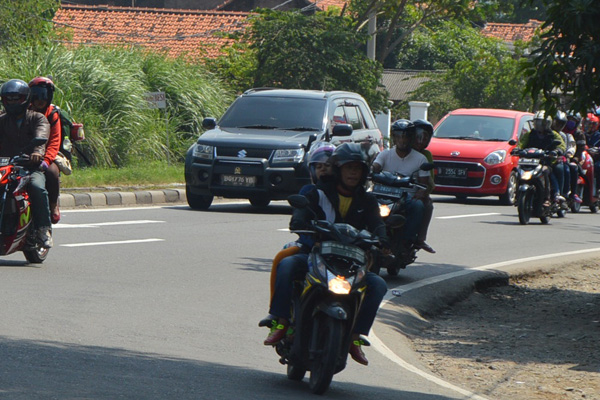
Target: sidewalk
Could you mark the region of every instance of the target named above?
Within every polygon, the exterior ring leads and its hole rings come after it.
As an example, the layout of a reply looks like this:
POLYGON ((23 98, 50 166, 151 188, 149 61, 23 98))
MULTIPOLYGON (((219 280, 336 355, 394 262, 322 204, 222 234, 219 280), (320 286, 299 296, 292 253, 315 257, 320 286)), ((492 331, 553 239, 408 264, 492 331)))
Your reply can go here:
POLYGON ((72 188, 62 189, 59 199, 59 204, 61 208, 93 207, 112 206, 126 206, 177 203, 186 203, 186 193, 184 185, 174 185, 169 187, 157 189, 131 188, 72 188))

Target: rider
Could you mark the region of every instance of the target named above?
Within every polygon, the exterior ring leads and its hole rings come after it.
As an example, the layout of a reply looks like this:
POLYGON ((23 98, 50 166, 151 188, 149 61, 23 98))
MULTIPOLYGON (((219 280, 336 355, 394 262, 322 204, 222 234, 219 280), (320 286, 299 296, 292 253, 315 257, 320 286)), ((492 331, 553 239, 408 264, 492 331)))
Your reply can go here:
POLYGON ((60 172, 58 167, 54 162, 60 148, 62 135, 62 128, 60 118, 58 112, 53 112, 55 108, 52 101, 55 85, 51 79, 43 77, 36 77, 28 83, 31 90, 31 102, 30 109, 44 114, 50 124, 50 133, 45 152, 44 159, 41 164, 41 168, 45 171, 46 183, 48 194, 51 217, 51 222, 55 224, 60 220, 60 213, 58 205, 59 191, 60 182, 59 177, 60 172))
MULTIPOLYGON (((430 172, 420 170, 421 165, 427 163, 427 159, 424 155, 417 151, 412 151, 415 132, 415 127, 413 123, 405 119, 399 119, 392 124, 391 129, 395 146, 380 152, 373 164, 372 169, 374 173, 378 173, 382 171, 386 171, 399 174, 405 176, 410 176, 416 172, 418 175, 418 182, 426 186, 430 178, 430 172)), ((406 222, 402 230, 401 240, 402 248, 406 251, 417 242, 417 235, 422 223, 424 211, 424 200, 428 193, 427 189, 414 188, 410 192, 405 204, 406 210, 406 222)))
MULTIPOLYGON (((49 133, 49 123, 43 114, 28 109, 30 102, 30 89, 26 82, 18 79, 13 79, 4 83, 0 89, 0 97, 6 113, 0 116, 0 156, 11 157, 19 154, 25 148, 30 145, 33 138, 43 138, 48 139, 49 133)), ((39 165, 43 160, 45 149, 45 144, 33 149, 30 155, 31 180, 28 187, 31 200, 34 226, 37 230, 37 235, 44 248, 51 248, 52 244, 50 215, 48 201, 48 194, 45 187, 45 176, 39 169, 39 165)))
POLYGON ((588 148, 591 149, 590 154, 594 160, 594 174, 596 181, 596 189, 600 190, 600 153, 598 152, 600 145, 600 133, 599 129, 600 125, 600 118, 592 113, 588 113, 583 123, 583 130, 585 134, 588 148))
MULTIPOLYGON (((432 218, 434 206, 430 195, 435 188, 433 168, 430 172, 426 193, 422 200, 424 205, 424 210, 423 219, 417 237, 417 247, 431 253, 435 253, 434 249, 426 243, 428 228, 432 218)), ((412 122, 415 128, 415 139, 413 148, 424 155, 429 163, 433 163, 433 157, 430 151, 426 149, 430 143, 433 133, 433 125, 427 121, 422 119, 413 120, 412 122)))
MULTIPOLYGON (((535 113, 533 120, 533 130, 525 132, 520 136, 518 145, 519 149, 535 148, 547 151, 549 150, 564 153, 566 150, 566 145, 559 133, 551 130, 552 121, 552 117, 546 115, 544 110, 535 113)), ((545 193, 545 206, 550 206, 551 189, 554 196, 555 201, 562 201, 566 200, 559 194, 559 180, 555 174, 562 172, 557 169, 551 169, 546 166, 544 167, 545 193)))
POLYGON ((576 142, 572 134, 565 131, 565 127, 569 121, 566 113, 559 110, 556 114, 551 126, 552 130, 559 133, 566 145, 566 150, 563 156, 559 157, 558 167, 563 166, 563 184, 561 187, 561 193, 563 197, 568 197, 580 204, 582 201, 576 193, 578 173, 577 164, 572 161, 576 151, 576 142))
MULTIPOLYGON (((331 160, 333 167, 334 179, 318 184, 305 194, 309 201, 310 207, 319 219, 326 219, 331 222, 340 222, 347 223, 358 229, 367 229, 379 237, 385 247, 388 248, 385 225, 380 216, 378 204, 374 196, 366 192, 364 187, 369 169, 364 152, 358 143, 342 143, 333 153, 331 160)), ((308 249, 285 258, 278 265, 275 289, 269 313, 278 318, 277 325, 272 328, 264 343, 266 345, 275 345, 285 337, 289 324, 293 280, 303 279, 308 269, 308 249)), ((373 323, 379 306, 387 290, 386 282, 378 275, 369 271, 365 276, 367 287, 365 296, 356 319, 349 353, 356 362, 368 366, 368 361, 360 346, 368 344, 362 336, 368 334, 373 323)), ((296 209, 290 223, 290 229, 302 228, 307 225, 307 211, 296 209)))

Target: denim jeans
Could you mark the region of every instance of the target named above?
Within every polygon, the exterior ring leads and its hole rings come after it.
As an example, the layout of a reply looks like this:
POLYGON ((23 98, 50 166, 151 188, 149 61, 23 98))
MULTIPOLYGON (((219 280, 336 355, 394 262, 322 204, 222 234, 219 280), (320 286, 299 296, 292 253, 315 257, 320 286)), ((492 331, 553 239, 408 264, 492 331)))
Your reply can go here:
POLYGON ((44 173, 40 171, 34 171, 31 175, 31 180, 28 186, 28 191, 30 196, 33 222, 36 229, 43 227, 50 227, 51 225, 48 195, 45 185, 46 181, 44 173))
POLYGON ((406 221, 402 229, 401 238, 405 244, 415 242, 422 223, 425 207, 422 201, 414 199, 409 197, 405 204, 405 213, 406 221))
MULTIPOLYGON (((300 253, 287 257, 280 262, 277 268, 277 272, 274 295, 273 296, 269 313, 274 316, 281 318, 288 319, 291 317, 290 310, 293 292, 293 284, 294 280, 302 280, 308 270, 308 254, 304 253, 300 253)), ((364 299, 358 314, 354 330, 354 333, 367 335, 371 328, 374 322, 378 308, 387 290, 387 286, 384 280, 378 275, 371 272, 367 272, 366 279, 367 288, 364 299)))

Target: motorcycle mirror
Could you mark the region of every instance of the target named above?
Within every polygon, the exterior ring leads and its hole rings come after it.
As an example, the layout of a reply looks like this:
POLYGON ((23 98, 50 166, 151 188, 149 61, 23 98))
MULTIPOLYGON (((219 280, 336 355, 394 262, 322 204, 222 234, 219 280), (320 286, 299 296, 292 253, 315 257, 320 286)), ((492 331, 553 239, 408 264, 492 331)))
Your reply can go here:
POLYGON ((297 208, 305 208, 307 207, 309 203, 308 199, 304 196, 302 195, 296 194, 288 197, 288 202, 292 207, 297 208))

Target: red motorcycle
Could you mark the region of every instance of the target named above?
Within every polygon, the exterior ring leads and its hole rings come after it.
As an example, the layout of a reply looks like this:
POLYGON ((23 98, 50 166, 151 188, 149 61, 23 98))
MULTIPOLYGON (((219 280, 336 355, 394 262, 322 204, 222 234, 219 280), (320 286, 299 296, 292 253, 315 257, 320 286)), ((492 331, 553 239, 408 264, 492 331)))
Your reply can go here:
MULTIPOLYGON (((0 255, 8 255, 19 251, 23 252, 28 262, 35 263, 42 263, 47 257, 49 249, 43 247, 36 234, 32 221, 32 211, 27 187, 31 179, 31 171, 25 167, 29 164, 29 156, 22 154, 11 158, 0 156, 0 255)), ((45 143, 45 139, 35 138, 32 146, 45 143)))
POLYGON ((591 213, 597 213, 600 205, 600 199, 597 195, 597 192, 595 188, 594 163, 591 153, 598 153, 597 147, 592 149, 589 149, 582 152, 580 164, 583 172, 583 174, 579 174, 576 189, 576 194, 582 199, 582 203, 571 202, 570 207, 572 212, 577 214, 580 210, 582 205, 590 208, 591 213))

